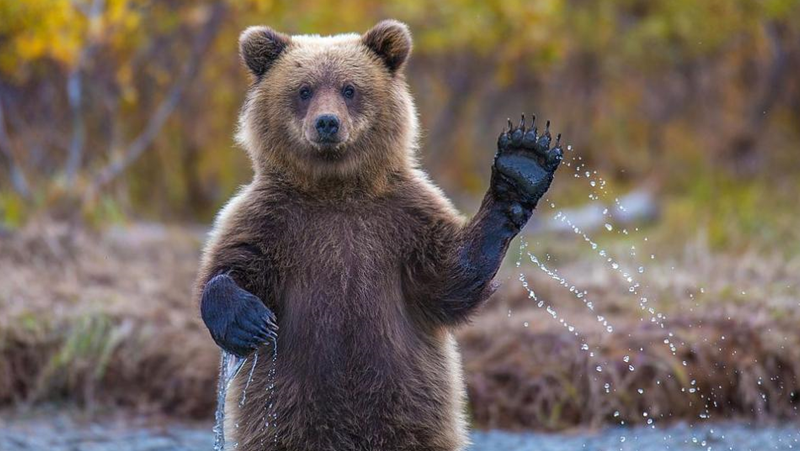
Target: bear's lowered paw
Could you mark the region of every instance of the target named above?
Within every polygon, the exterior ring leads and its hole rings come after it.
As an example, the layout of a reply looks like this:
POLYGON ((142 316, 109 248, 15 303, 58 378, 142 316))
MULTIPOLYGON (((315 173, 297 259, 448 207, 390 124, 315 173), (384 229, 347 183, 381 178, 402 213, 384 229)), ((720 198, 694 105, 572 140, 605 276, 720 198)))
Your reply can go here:
POLYGON ((523 212, 513 212, 521 207, 526 213, 533 209, 550 186, 555 172, 564 156, 560 143, 561 135, 556 136, 555 146, 551 148, 550 122, 548 120, 543 134, 539 135, 535 123, 535 115, 529 127, 526 126, 524 114, 517 128, 508 120, 508 130, 504 130, 498 138, 497 149, 492 170, 491 190, 497 200, 519 204, 512 212, 513 217, 523 212))
POLYGON ((258 297, 239 287, 231 277, 225 274, 216 276, 208 282, 204 289, 201 304, 201 315, 215 342, 224 350, 240 357, 244 357, 270 340, 274 341, 277 337, 277 321, 274 314, 258 297))

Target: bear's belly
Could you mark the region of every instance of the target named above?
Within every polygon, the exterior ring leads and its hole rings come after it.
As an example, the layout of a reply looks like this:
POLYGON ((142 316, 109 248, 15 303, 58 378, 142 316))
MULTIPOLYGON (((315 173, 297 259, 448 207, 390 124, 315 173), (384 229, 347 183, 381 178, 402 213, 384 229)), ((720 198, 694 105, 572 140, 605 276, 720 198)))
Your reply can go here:
MULTIPOLYGON (((328 279, 327 290, 309 292, 304 285, 298 284, 283 291, 284 306, 279 321, 280 327, 273 399, 268 399, 266 388, 270 366, 266 358, 257 366, 243 408, 233 407, 239 428, 232 432, 242 449, 369 451, 435 450, 450 451, 461 449, 464 443, 463 392, 458 356, 451 336, 445 331, 425 332, 408 317, 403 302, 398 280, 382 280, 381 287, 338 284, 328 279), (275 419, 270 428, 264 428, 266 407, 271 402, 275 419)), ((245 367, 238 378, 246 377, 249 367, 245 367)))

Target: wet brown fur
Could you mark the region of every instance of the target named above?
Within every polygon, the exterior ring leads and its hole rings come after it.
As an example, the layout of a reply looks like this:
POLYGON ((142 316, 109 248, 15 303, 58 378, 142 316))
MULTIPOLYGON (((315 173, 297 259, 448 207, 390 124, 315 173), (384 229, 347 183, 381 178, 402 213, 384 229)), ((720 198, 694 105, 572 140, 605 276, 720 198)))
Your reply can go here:
MULTIPOLYGON (((410 37, 404 25, 385 21, 363 36, 351 35, 328 37, 287 37, 262 28, 243 33, 243 56, 255 47, 275 52, 262 73, 258 60, 250 69, 255 77, 242 112, 238 137, 254 162, 255 177, 220 212, 203 258, 197 292, 216 274, 229 271, 238 284, 264 301, 276 313, 280 325, 273 411, 278 417, 270 429, 264 430, 270 351, 263 347, 243 409, 238 406, 250 362, 244 367, 228 396, 226 431, 229 440, 239 442, 238 450, 398 450, 455 451, 465 447, 464 390, 458 353, 450 329, 468 316, 441 306, 449 284, 460 276, 455 255, 471 226, 460 217, 440 191, 416 167, 414 156, 417 136, 416 113, 401 69, 410 50, 410 37), (330 87, 347 82, 355 84, 361 97, 357 105, 334 106, 340 115, 348 115, 349 139, 345 145, 322 151, 304 138, 303 115, 294 103, 296 91, 308 80, 330 87), (247 42, 254 34, 282 40, 279 44, 247 42)), ((491 289, 479 286, 474 295, 485 299, 491 289)))

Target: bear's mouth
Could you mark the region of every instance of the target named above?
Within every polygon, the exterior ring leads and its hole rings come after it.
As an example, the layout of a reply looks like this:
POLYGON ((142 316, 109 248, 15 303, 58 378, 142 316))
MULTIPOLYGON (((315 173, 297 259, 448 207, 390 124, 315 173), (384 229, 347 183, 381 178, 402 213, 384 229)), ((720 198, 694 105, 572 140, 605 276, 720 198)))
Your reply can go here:
POLYGON ((346 139, 341 135, 327 136, 321 136, 317 134, 310 136, 310 133, 306 133, 305 137, 307 141, 316 152, 321 153, 342 153, 342 149, 346 143, 346 139))
POLYGON ((324 147, 325 146, 334 146, 340 144, 340 140, 338 138, 332 137, 319 137, 315 142, 319 145, 324 147))
POLYGON ((319 145, 317 148, 317 154, 318 158, 322 160, 331 162, 341 160, 344 156, 345 152, 343 146, 338 145, 338 143, 333 144, 329 144, 319 145))
POLYGON ((345 143, 337 139, 319 139, 315 140, 308 140, 313 150, 312 153, 321 160, 328 161, 333 161, 341 159, 344 156, 346 149, 345 143))

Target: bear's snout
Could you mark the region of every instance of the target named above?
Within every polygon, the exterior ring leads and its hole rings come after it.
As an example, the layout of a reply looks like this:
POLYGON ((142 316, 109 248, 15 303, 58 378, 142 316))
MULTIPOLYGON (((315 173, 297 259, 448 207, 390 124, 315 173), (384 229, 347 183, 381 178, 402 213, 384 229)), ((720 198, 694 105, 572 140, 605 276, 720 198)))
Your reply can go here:
POLYGON ((324 114, 316 118, 315 125, 317 131, 319 143, 333 143, 338 142, 338 134, 340 126, 340 122, 337 116, 332 114, 324 114))

